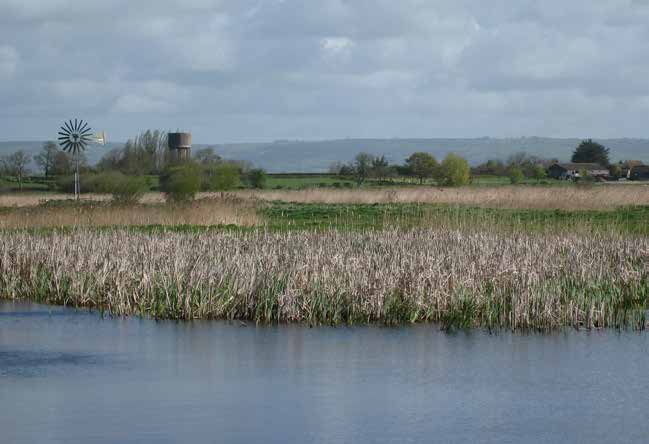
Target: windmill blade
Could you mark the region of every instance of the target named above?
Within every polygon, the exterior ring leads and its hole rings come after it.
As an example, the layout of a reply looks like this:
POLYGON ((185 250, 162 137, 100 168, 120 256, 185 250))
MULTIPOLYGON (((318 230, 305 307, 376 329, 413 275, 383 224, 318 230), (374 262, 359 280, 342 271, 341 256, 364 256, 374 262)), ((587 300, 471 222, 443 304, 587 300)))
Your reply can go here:
POLYGON ((77 118, 75 118, 74 123, 74 130, 75 132, 78 131, 78 123, 77 118))
POLYGON ((107 140, 105 132, 102 131, 101 133, 98 133, 93 136, 94 141, 104 146, 106 145, 107 140))
POLYGON ((71 148, 72 145, 69 141, 62 144, 62 147, 64 151, 69 152, 71 148))
POLYGON ((88 127, 88 123, 81 120, 80 124, 79 125, 79 132, 81 133, 86 129, 84 128, 88 127))
MULTIPOLYGON (((72 126, 72 122, 71 120, 68 122, 64 122, 64 124, 68 132, 69 133, 73 132, 72 126)), ((61 128, 65 130, 62 126, 61 128)))

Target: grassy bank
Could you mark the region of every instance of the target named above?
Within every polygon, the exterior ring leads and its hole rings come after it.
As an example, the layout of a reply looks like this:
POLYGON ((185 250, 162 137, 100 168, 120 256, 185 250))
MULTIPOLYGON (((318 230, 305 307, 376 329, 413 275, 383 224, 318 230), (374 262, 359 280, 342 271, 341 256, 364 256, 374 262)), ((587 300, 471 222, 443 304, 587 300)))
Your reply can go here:
POLYGON ((123 231, 108 232, 81 230, 43 235, 23 233, 0 233, 0 297, 76 306, 97 307, 116 315, 137 315, 176 319, 237 319, 264 322, 303 322, 313 324, 331 324, 436 322, 446 328, 474 328, 550 329, 562 327, 589 328, 609 327, 645 329, 646 311, 649 307, 649 239, 612 236, 549 235, 509 235, 438 230, 389 230, 365 232, 314 231, 276 232, 261 231, 146 234, 123 231))

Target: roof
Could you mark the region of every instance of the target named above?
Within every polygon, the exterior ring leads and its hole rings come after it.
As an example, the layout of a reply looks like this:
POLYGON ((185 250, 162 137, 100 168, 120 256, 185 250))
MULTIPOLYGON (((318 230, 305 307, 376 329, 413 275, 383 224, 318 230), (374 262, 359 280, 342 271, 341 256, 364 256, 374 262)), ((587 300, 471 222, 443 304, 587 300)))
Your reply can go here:
POLYGON ((599 164, 595 163, 557 163, 553 164, 567 170, 590 170, 588 171, 597 170, 607 170, 607 168, 599 164))
POLYGON ((644 172, 649 171, 649 165, 636 165, 631 168, 631 172, 644 172))

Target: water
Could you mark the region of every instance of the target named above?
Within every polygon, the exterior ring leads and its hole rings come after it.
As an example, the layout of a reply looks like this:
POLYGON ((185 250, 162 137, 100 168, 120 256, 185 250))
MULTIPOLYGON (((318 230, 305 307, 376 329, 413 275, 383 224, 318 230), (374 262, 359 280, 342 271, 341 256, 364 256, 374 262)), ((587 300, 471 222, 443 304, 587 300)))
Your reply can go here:
POLYGON ((649 333, 571 332, 550 335, 490 334, 483 332, 445 334, 430 326, 394 329, 372 327, 352 328, 265 327, 217 322, 177 323, 135 319, 103 319, 94 313, 33 305, 0 302, 0 443, 164 443, 187 442, 242 443, 381 443, 436 442, 465 443, 646 442, 649 438, 649 333))

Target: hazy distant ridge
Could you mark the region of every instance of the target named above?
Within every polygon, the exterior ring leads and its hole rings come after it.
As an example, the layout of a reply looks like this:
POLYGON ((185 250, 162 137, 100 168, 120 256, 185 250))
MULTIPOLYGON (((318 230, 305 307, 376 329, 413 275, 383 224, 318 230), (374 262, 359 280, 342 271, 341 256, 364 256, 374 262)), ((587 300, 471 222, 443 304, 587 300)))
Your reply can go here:
MULTIPOLYGON (((563 139, 539 137, 523 137, 502 139, 492 138, 448 139, 346 139, 315 141, 280 141, 264 143, 202 144, 195 145, 194 150, 211 145, 223 157, 250 161, 256 166, 264 168, 271 172, 325 172, 333 161, 350 161, 357 152, 364 151, 375 154, 384 154, 393 162, 400 162, 411 153, 415 151, 429 151, 439 158, 450 152, 455 152, 467 158, 471 164, 477 164, 492 158, 506 159, 510 154, 521 151, 547 158, 557 158, 561 160, 568 160, 574 148, 582 139, 563 139)), ((597 139, 611 149, 612 160, 629 159, 639 159, 649 164, 649 139, 597 139)), ((43 142, 0 142, 0 155, 20 149, 36 154, 43 142)), ((108 150, 121 145, 113 142, 106 147, 92 147, 86 152, 90 162, 94 163, 108 150)))

